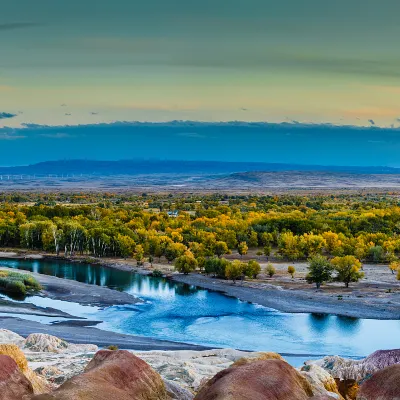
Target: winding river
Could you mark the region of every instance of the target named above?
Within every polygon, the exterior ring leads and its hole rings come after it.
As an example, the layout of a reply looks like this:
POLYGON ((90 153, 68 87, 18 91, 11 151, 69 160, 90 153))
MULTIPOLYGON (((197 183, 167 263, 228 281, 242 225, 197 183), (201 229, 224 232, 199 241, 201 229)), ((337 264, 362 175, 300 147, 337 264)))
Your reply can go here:
POLYGON ((400 343, 400 320, 378 320, 356 319, 344 317, 285 313, 248 303, 214 292, 183 284, 176 283, 160 278, 153 278, 129 272, 94 265, 36 260, 1 260, 0 265, 30 271, 124 291, 141 298, 146 302, 138 305, 114 306, 104 309, 33 296, 24 300, 37 305, 54 307, 68 312, 74 316, 103 321, 98 327, 107 330, 162 339, 219 347, 231 347, 239 349, 273 351, 290 354, 318 355, 335 354, 357 357, 366 355, 378 349, 398 348, 400 343))

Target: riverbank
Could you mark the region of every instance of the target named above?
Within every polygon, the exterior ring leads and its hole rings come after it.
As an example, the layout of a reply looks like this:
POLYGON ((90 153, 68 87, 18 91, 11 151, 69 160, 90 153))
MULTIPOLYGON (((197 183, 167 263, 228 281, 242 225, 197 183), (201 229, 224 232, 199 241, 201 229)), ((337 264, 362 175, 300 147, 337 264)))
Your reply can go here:
POLYGON ((249 282, 245 282, 242 287, 240 283, 233 284, 232 282, 221 280, 198 274, 191 274, 187 275, 175 274, 170 277, 173 281, 197 286, 205 289, 217 291, 240 300, 258 304, 269 308, 288 313, 304 313, 327 314, 356 318, 371 319, 380 319, 395 320, 400 319, 400 297, 398 294, 389 301, 385 298, 367 296, 363 298, 359 293, 354 293, 349 291, 340 296, 321 290, 311 289, 307 290, 285 289, 281 286, 276 286, 271 284, 259 285, 259 289, 249 282))
MULTIPOLYGON (((247 302, 254 303, 286 313, 303 313, 328 314, 354 318, 392 320, 400 320, 400 283, 394 279, 387 267, 374 265, 364 265, 365 279, 346 288, 337 283, 331 283, 318 290, 312 285, 308 285, 304 279, 307 271, 307 263, 290 263, 296 267, 296 276, 293 280, 287 273, 287 263, 273 263, 277 270, 277 274, 271 279, 252 280, 234 284, 232 282, 199 274, 184 275, 175 273, 171 264, 154 263, 153 267, 149 266, 140 268, 135 265, 132 260, 114 259, 93 259, 94 264, 125 271, 130 271, 145 275, 150 274, 152 269, 160 269, 170 280, 206 289, 220 292, 247 302)), ((88 294, 88 290, 72 295, 62 294, 65 288, 70 287, 70 294, 76 285, 86 285, 76 282, 58 278, 54 278, 60 286, 60 291, 50 284, 53 295, 58 293, 60 299, 68 301, 74 301, 82 304, 88 294)), ((73 259, 44 254, 7 252, 0 252, 0 258, 56 260, 77 263, 84 263, 87 259, 77 257, 73 259)), ((102 305, 124 304, 130 304, 126 297, 131 295, 96 286, 101 292, 101 301, 102 305), (114 303, 121 294, 121 303, 114 303)), ((93 285, 89 285, 91 294, 87 301, 93 301, 93 285)), ((40 283, 44 282, 45 278, 39 278, 40 283)))

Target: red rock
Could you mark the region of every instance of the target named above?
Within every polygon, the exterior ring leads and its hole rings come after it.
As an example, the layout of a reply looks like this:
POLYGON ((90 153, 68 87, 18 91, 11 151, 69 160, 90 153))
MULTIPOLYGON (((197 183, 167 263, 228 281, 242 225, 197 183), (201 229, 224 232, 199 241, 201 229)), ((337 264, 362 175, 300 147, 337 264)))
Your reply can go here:
POLYGON ((206 383, 194 399, 197 400, 306 400, 312 398, 313 394, 311 387, 307 380, 296 370, 284 361, 276 359, 257 361, 223 370, 206 383))
POLYGON ((358 393, 357 400, 396 400, 400 399, 400 364, 395 364, 377 372, 374 374, 362 384, 358 393))
POLYGON ((19 368, 17 364, 11 357, 4 355, 0 355, 0 400, 20 400, 24 398, 29 398, 33 393, 33 389, 32 385, 28 379, 23 375, 19 368))
POLYGON ((100 350, 94 357, 87 366, 84 373, 74 377, 67 381, 51 394, 35 396, 34 400, 116 400, 165 400, 169 399, 165 386, 160 375, 156 372, 146 363, 134 355, 127 351, 118 351, 100 350))

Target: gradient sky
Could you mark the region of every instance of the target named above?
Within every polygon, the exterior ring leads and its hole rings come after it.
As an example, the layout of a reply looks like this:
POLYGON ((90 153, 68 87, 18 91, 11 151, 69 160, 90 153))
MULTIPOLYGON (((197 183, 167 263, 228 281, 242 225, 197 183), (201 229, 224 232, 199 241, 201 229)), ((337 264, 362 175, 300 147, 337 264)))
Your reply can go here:
POLYGON ((118 121, 165 121, 172 120, 225 121, 232 120, 277 122, 292 121, 390 127, 399 126, 400 110, 400 0, 337 0, 333 1, 309 0, 169 0, 64 0, 13 0, 2 2, 0 14, 0 126, 18 127, 23 123, 70 125, 118 121))

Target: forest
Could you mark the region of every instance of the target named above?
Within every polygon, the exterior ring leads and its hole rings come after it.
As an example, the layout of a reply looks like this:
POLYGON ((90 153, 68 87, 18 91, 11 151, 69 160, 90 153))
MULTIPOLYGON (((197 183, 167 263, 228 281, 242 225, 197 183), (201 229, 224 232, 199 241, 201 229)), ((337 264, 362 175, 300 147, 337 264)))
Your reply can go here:
POLYGON ((77 254, 99 257, 135 257, 139 263, 145 258, 151 260, 165 258, 169 263, 188 252, 202 264, 211 256, 220 257, 235 250, 242 256, 250 249, 256 249, 258 254, 286 260, 305 260, 319 253, 330 258, 349 255, 355 256, 358 260, 376 263, 396 262, 400 254, 400 200, 395 194, 365 194, 312 195, 241 196, 186 194, 175 195, 99 193, 62 193, 46 194, 24 193, 8 193, 0 196, 0 246, 4 248, 19 248, 51 252, 71 257, 77 254))

